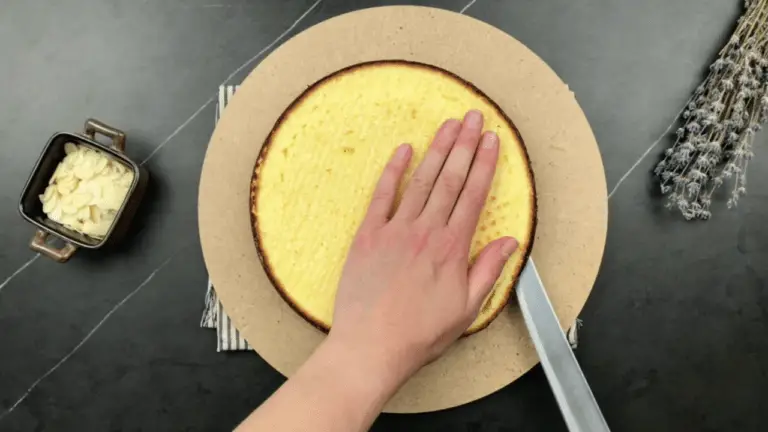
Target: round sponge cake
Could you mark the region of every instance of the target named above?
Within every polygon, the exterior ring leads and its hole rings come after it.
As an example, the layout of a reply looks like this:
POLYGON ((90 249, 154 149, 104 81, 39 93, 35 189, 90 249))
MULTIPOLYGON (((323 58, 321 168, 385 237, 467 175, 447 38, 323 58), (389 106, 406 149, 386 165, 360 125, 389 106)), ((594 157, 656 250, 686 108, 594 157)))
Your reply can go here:
POLYGON ((478 316, 465 334, 471 334, 487 326, 505 306, 532 246, 536 217, 536 200, 533 176, 522 139, 512 123, 494 102, 471 84, 444 70, 424 64, 401 61, 378 61, 351 66, 326 77, 309 87, 282 115, 268 137, 256 164, 251 186, 251 212, 253 232, 260 258, 273 284, 287 302, 308 321, 326 331, 331 327, 336 290, 348 249, 364 216, 380 173, 396 147, 402 143, 410 143, 414 150, 413 161, 401 187, 402 192, 441 123, 448 118, 461 118, 468 109, 479 109, 485 117, 485 130, 494 130, 500 138, 500 155, 490 194, 482 213, 470 252, 470 263, 487 243, 501 236, 512 236, 519 240, 519 248, 510 259, 478 316))

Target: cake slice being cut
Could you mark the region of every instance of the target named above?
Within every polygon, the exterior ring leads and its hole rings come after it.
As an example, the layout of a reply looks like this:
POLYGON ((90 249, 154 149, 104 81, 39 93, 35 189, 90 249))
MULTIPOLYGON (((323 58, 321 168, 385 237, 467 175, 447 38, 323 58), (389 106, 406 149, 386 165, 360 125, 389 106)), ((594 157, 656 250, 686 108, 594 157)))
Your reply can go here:
POLYGON ((268 276, 285 300, 306 319, 323 330, 331 328, 335 295, 348 248, 365 213, 380 173, 396 147, 402 143, 410 143, 414 149, 414 156, 400 193, 424 154, 440 124, 448 118, 461 118, 468 109, 479 109, 485 117, 485 129, 496 131, 501 143, 497 171, 472 243, 470 262, 487 243, 501 236, 514 236, 521 244, 508 263, 477 317, 465 334, 471 334, 487 326, 505 306, 532 246, 536 217, 536 200, 533 176, 523 141, 512 123, 496 104, 471 84, 444 70, 423 64, 401 61, 380 61, 356 65, 337 72, 312 85, 283 113, 265 142, 255 168, 251 186, 251 219, 256 246, 268 276))

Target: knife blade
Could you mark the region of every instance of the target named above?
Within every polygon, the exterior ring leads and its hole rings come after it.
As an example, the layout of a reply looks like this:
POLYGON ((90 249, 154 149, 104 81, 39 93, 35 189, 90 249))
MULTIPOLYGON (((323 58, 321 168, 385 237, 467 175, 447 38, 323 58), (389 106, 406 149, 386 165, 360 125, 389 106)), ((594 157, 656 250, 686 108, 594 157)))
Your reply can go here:
POLYGON ((519 302, 525 322, 535 346, 547 378, 568 428, 572 432, 595 432, 610 431, 585 377, 561 328, 557 317, 545 291, 543 284, 532 259, 530 259, 522 272, 516 288, 519 302))

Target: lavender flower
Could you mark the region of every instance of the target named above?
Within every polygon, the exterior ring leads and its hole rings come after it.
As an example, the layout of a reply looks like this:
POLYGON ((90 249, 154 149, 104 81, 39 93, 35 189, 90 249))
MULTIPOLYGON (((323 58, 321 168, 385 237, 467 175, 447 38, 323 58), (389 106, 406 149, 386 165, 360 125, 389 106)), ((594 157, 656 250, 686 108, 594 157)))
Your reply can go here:
POLYGON ((746 172, 749 161, 754 157, 753 146, 754 136, 768 119, 768 36, 768 1, 745 0, 745 10, 733 35, 710 67, 710 74, 696 89, 681 115, 684 124, 676 130, 675 143, 664 152, 664 158, 653 170, 659 180, 661 193, 667 196, 666 208, 677 209, 688 220, 710 218, 713 192, 727 182, 732 185, 727 207, 734 207, 746 192, 746 172))

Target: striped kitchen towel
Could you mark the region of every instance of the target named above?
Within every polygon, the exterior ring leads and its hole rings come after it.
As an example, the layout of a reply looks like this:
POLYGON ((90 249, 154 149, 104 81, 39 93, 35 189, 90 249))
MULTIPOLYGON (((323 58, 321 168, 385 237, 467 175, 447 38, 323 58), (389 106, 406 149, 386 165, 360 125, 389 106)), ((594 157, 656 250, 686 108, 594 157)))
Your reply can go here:
MULTIPOLYGON (((209 280, 206 294, 203 314, 200 325, 204 328, 215 328, 217 331, 217 351, 233 351, 250 350, 251 347, 240 333, 234 326, 230 318, 226 313, 217 297, 215 290, 210 280, 209 280)), ((217 123, 221 115, 228 102, 234 94, 238 87, 233 85, 219 86, 218 101, 215 116, 215 120, 217 123)), ((582 321, 578 318, 568 330, 566 336, 573 349, 577 348, 578 344, 578 333, 579 329, 582 325, 582 321)))
MULTIPOLYGON (((215 328, 217 332, 217 352, 226 351, 234 351, 251 350, 250 346, 234 325, 229 317, 224 310, 217 296, 211 281, 209 279, 205 299, 204 309, 201 321, 200 326, 204 328, 215 328)), ((218 101, 215 116, 215 122, 218 122, 221 115, 228 102, 237 89, 237 86, 219 86, 218 101)))

